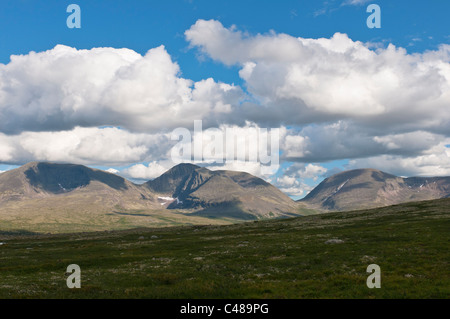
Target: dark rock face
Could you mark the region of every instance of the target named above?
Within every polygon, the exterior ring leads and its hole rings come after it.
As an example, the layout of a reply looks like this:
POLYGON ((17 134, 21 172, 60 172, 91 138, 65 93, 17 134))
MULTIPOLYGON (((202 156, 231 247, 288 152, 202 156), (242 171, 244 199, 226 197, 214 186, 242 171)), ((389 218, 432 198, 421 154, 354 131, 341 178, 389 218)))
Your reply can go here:
POLYGON ((96 180, 101 182, 115 189, 126 189, 125 180, 118 176, 99 171, 95 171, 84 166, 79 165, 67 164, 36 163, 24 171, 24 173, 30 184, 34 187, 39 188, 52 193, 63 193, 82 187, 89 185, 91 181, 96 180))
POLYGON ((46 191, 54 193, 60 193, 72 190, 79 187, 86 187, 90 182, 90 177, 86 170, 81 167, 74 166, 62 168, 60 167, 43 163, 39 163, 35 168, 29 168, 24 172, 29 182, 33 187, 40 188, 46 191))

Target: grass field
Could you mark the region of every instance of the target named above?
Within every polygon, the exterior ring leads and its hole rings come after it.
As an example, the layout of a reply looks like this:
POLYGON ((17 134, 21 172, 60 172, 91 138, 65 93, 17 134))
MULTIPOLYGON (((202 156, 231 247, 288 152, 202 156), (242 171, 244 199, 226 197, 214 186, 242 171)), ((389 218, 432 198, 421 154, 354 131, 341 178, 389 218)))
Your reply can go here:
POLYGON ((406 204, 364 211, 325 214, 281 220, 261 221, 222 226, 197 226, 59 235, 38 235, 15 233, 0 233, 0 298, 450 298, 449 252, 450 242, 450 199, 406 204), (81 268, 81 289, 67 289, 65 269, 70 264, 78 264, 81 268), (367 266, 374 263, 381 267, 381 289, 370 289, 366 287, 367 266), (325 243, 331 239, 340 239, 341 243, 325 243))

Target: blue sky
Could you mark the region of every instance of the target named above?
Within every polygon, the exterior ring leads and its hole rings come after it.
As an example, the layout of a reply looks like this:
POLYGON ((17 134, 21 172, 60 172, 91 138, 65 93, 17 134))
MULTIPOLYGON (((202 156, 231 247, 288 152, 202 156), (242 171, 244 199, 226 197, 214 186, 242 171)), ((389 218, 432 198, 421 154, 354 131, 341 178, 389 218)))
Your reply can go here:
POLYGON ((425 50, 434 49, 441 43, 449 43, 448 12, 450 12, 450 2, 438 0, 424 1, 415 0, 371 1, 363 5, 341 5, 346 1, 338 0, 319 1, 313 0, 286 0, 282 1, 264 0, 227 1, 209 0, 175 0, 171 1, 135 0, 80 0, 76 1, 46 0, 3 0, 0 12, 0 52, 0 63, 8 63, 11 54, 25 54, 31 51, 39 52, 53 48, 56 44, 63 44, 81 49, 99 47, 130 48, 143 55, 148 49, 164 44, 174 60, 180 63, 184 77, 197 80, 212 76, 221 81, 241 83, 235 68, 229 68, 217 63, 212 63, 198 60, 195 51, 189 50, 183 34, 198 19, 218 19, 226 26, 236 25, 239 29, 247 31, 253 34, 274 31, 307 38, 330 37, 336 32, 347 33, 351 39, 367 42, 380 42, 391 43, 406 48, 410 52, 421 52, 425 50), (365 23, 368 16, 366 9, 368 3, 378 3, 382 10, 382 29, 368 29, 365 23), (82 28, 77 30, 66 28, 67 5, 77 3, 82 8, 82 28))
MULTIPOLYGON (((282 169, 270 180, 282 189, 297 188, 291 195, 298 199, 326 176, 338 170, 371 166, 400 175, 441 175, 450 172, 448 154, 449 136, 445 104, 447 52, 441 45, 450 44, 449 1, 382 0, 376 1, 354 0, 236 1, 196 0, 165 1, 35 0, 3 0, 0 6, 0 89, 2 81, 2 66, 5 70, 4 83, 11 79, 21 82, 25 77, 39 77, 40 68, 31 68, 36 61, 29 53, 51 50, 60 44, 80 50, 106 47, 130 49, 143 56, 151 49, 164 45, 165 50, 154 55, 171 58, 167 71, 176 63, 180 67, 175 80, 188 79, 193 93, 195 84, 212 77, 216 89, 224 96, 219 98, 230 104, 237 115, 218 120, 217 123, 243 126, 243 118, 263 126, 288 128, 293 145, 286 142, 284 153, 301 154, 282 158, 282 169), (336 32, 348 35, 329 43, 349 43, 357 49, 359 41, 375 52, 380 49, 377 60, 384 72, 372 70, 367 79, 378 78, 377 82, 359 87, 358 92, 370 91, 373 86, 388 81, 398 72, 406 72, 392 82, 399 85, 395 92, 373 92, 366 97, 354 96, 359 101, 368 101, 374 111, 361 111, 365 102, 355 109, 346 109, 345 96, 340 110, 337 102, 333 107, 321 101, 321 93, 327 87, 313 87, 317 92, 312 97, 307 90, 278 99, 277 93, 264 93, 263 83, 254 78, 244 78, 240 73, 248 62, 255 62, 265 80, 275 78, 280 67, 286 77, 300 65, 315 65, 314 56, 302 55, 305 60, 298 59, 285 64, 291 53, 280 47, 277 57, 259 55, 255 57, 243 49, 232 57, 226 51, 232 52, 252 41, 255 46, 266 41, 269 49, 273 40, 286 35, 290 38, 312 39, 321 46, 319 38, 332 39, 336 32), (381 6, 382 28, 368 29, 366 7, 372 2, 381 6), (81 29, 68 29, 66 7, 73 2, 81 7, 81 29), (216 28, 219 47, 230 40, 219 38, 226 32, 232 39, 232 45, 218 53, 209 45, 215 38, 204 41, 208 28, 216 28), (414 97, 414 85, 419 85, 425 80, 431 86, 423 89, 419 97, 414 97), (405 53, 397 52, 395 58, 389 58, 389 44, 406 49, 405 53), (413 99, 420 99, 406 119, 401 116, 413 99), (268 115, 265 119, 256 112, 254 103, 260 103, 268 115), (405 96, 396 103, 402 107, 383 104, 388 95, 393 100, 405 96), (24 55, 28 61, 10 62, 10 55, 24 55), (425 107, 436 114, 434 118, 422 119, 425 107), (187 38, 186 31, 196 27, 200 33, 187 38), (229 87, 240 98, 225 96, 229 87), (423 62, 426 72, 419 74, 417 65, 423 62), (284 108, 277 123, 276 107, 284 108), (294 120, 297 102, 300 116, 294 120), (209 22, 202 26, 196 23, 201 19, 209 22), (435 92, 433 88, 440 86, 442 92, 435 92), (227 89, 219 89, 222 83, 226 84, 227 89), (303 144, 302 150, 294 147, 303 144), (294 178, 296 184, 288 185, 294 178)), ((85 102, 86 111, 65 122, 75 111, 66 114, 64 110, 48 110, 45 104, 35 106, 34 102, 25 102, 16 112, 11 106, 22 98, 9 87, 4 89, 9 99, 2 103, 0 90, 0 116, 4 123, 0 123, 0 149, 13 155, 0 157, 0 171, 5 171, 30 160, 70 161, 104 169, 115 168, 128 178, 151 178, 150 162, 158 172, 164 167, 164 157, 148 144, 136 145, 146 131, 129 125, 141 121, 122 122, 117 119, 91 120, 89 108, 96 107, 97 100, 85 102), (94 160, 85 154, 66 157, 59 153, 61 142, 57 134, 79 138, 93 134, 75 127, 104 129, 95 136, 109 135, 126 140, 122 149, 136 152, 136 157, 117 155, 118 161, 94 160), (41 134, 38 139, 47 138, 47 149, 35 149, 30 141, 32 134, 41 134), (32 126, 30 107, 41 108, 38 114, 43 114, 42 125, 32 126), (129 169, 143 164, 145 172, 129 169), (52 115, 53 122, 44 117, 47 113, 52 115), (59 113, 64 113, 60 119, 54 119, 59 113)), ((25 95, 47 90, 52 79, 43 77, 42 84, 38 80, 23 86, 20 94, 25 95)), ((335 78, 353 60, 349 58, 341 69, 324 68, 321 73, 331 71, 325 77, 318 76, 318 81, 335 78)), ((48 91, 44 98, 58 106, 60 94, 48 91)), ((372 65, 364 62, 355 74, 349 74, 363 80, 365 69, 372 65)), ((214 122, 214 113, 198 116, 209 123, 214 122)), ((95 146, 85 146, 80 142, 79 148, 70 150, 75 153, 95 146)), ((343 82, 343 88, 353 94, 351 82, 343 82)), ((317 53, 326 56, 333 51, 324 47, 317 53)), ((120 109, 121 118, 137 114, 135 109, 129 114, 120 109)), ((58 54, 70 56, 73 52, 62 48, 58 54)), ((62 70, 62 81, 73 79, 62 70)), ((56 63, 49 61, 48 68, 57 70, 56 63)), ((283 80, 278 89, 285 89, 288 82, 283 80)), ((139 59, 132 54, 126 53, 131 59, 139 59)), ((99 111, 93 117, 105 115, 99 111)), ((158 131, 152 126, 152 134, 158 131)))

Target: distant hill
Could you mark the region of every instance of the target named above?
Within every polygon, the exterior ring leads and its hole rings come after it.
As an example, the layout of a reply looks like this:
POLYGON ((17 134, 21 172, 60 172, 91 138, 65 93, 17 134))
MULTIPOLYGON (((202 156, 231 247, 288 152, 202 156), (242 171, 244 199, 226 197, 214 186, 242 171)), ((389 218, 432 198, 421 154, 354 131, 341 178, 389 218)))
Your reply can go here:
POLYGON ((224 216, 245 219, 265 218, 289 216, 295 215, 297 207, 294 201, 275 187, 261 179, 245 172, 226 171, 226 170, 213 171, 191 164, 179 164, 154 180, 148 182, 144 185, 161 197, 173 198, 168 205, 168 209, 197 209, 196 214, 213 218, 224 216))
POLYGON ((343 211, 378 207, 392 205, 407 202, 445 198, 450 196, 450 177, 415 177, 405 178, 399 177, 374 169, 358 169, 339 173, 326 179, 315 188, 303 199, 300 202, 317 209, 336 211, 343 211))
POLYGON ((152 211, 160 208, 157 198, 150 191, 113 174, 79 165, 43 163, 33 162, 13 170, 0 174, 0 230, 26 230, 40 232, 65 232, 136 228, 142 224, 153 224, 158 225, 158 219, 128 215, 129 212, 144 211, 152 211))
MULTIPOLYGON (((0 174, 0 205, 12 201, 25 201, 35 199, 47 199, 57 197, 75 199, 73 196, 79 194, 83 200, 75 204, 84 206, 89 200, 108 207, 111 205, 119 205, 125 207, 133 207, 136 202, 141 200, 145 200, 145 206, 154 207, 158 204, 154 194, 145 189, 138 186, 119 176, 95 169, 93 169, 80 165, 31 162, 19 168, 0 174)), ((66 203, 70 205, 75 203, 66 203)))

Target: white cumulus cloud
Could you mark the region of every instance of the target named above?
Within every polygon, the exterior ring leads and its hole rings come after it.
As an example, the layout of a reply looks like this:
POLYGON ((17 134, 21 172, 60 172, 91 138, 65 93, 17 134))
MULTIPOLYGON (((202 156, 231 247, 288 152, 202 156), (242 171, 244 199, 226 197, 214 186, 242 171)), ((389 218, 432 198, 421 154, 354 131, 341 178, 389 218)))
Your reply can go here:
POLYGON ((95 48, 88 50, 79 50, 66 46, 58 45, 53 49, 39 53, 31 52, 25 55, 12 55, 10 63, 0 65, 0 131, 8 134, 26 131, 56 131, 69 130, 77 126, 89 127, 106 125, 117 126, 133 131, 141 131, 152 132, 174 128, 178 126, 190 126, 195 119, 209 118, 213 121, 217 114, 230 112, 232 104, 236 104, 241 97, 241 89, 232 85, 218 83, 210 79, 195 82, 180 77, 180 68, 171 58, 163 46, 151 49, 143 56, 129 49, 95 48))
POLYGON ((116 176, 119 172, 119 170, 112 168, 110 168, 105 171, 108 172, 112 174, 116 174, 116 176))
POLYGON ((153 161, 155 162, 151 162, 147 165, 142 164, 138 164, 134 165, 129 168, 122 171, 121 172, 124 176, 129 177, 134 179, 147 180, 153 179, 161 175, 173 166, 173 163, 162 162, 153 161))
POLYGON ((234 27, 226 28, 217 20, 199 20, 184 33, 191 45, 213 59, 228 65, 237 65, 241 67, 240 75, 244 80, 249 91, 262 105, 248 106, 242 110, 247 119, 258 123, 299 125, 350 119, 374 129, 395 131, 430 130, 449 133, 450 113, 447 108, 450 103, 450 45, 441 45, 438 50, 426 52, 422 54, 408 54, 406 50, 390 44, 385 48, 371 49, 371 45, 350 39, 346 34, 337 33, 331 38, 310 39, 272 32, 267 34, 250 35, 240 31, 234 27))

